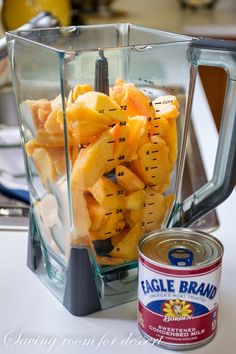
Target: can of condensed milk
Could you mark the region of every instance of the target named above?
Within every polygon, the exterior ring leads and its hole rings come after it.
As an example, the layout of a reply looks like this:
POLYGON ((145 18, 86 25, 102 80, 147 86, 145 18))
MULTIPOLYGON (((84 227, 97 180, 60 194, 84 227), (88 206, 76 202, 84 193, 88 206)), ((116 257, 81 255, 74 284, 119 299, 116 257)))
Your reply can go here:
POLYGON ((138 310, 138 323, 139 329, 143 336, 153 343, 167 349, 178 350, 187 350, 202 346, 209 342, 216 335, 219 294, 219 289, 223 251, 223 246, 219 240, 212 236, 203 232, 189 229, 171 228, 148 233, 139 243, 138 310))

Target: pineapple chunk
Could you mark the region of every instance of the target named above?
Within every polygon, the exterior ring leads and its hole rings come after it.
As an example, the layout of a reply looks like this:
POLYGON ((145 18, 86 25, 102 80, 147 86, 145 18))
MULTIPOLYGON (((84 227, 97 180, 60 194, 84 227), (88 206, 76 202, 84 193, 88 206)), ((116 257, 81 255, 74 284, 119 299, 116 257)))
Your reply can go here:
POLYGON ((126 167, 122 165, 120 165, 116 167, 116 179, 119 186, 125 189, 127 193, 131 193, 142 189, 146 186, 145 185, 131 170, 126 167))
POLYGON ((123 112, 117 103, 111 98, 105 94, 99 92, 91 91, 77 97, 76 101, 74 102, 79 103, 83 103, 87 108, 92 109, 107 116, 115 122, 120 122, 125 120, 125 116, 123 112))
POLYGON ((136 260, 138 255, 137 252, 137 245, 139 240, 142 236, 143 234, 143 230, 139 222, 132 228, 131 228, 121 240, 121 241, 116 244, 116 245, 110 253, 110 256, 117 258, 115 257, 122 258, 128 260, 136 260))
POLYGON ((124 214, 125 218, 125 219, 127 223, 131 228, 135 226, 136 223, 141 222, 142 222, 143 218, 144 208, 142 207, 138 209, 135 209, 125 210, 124 214))
POLYGON ((89 190, 98 203, 102 206, 106 208, 113 209, 123 208, 124 204, 124 191, 118 186, 106 177, 102 176, 103 177, 99 178, 93 186, 89 188, 89 190))
POLYGON ((113 149, 112 144, 108 143, 112 140, 112 135, 107 131, 100 135, 100 137, 83 149, 81 149, 72 169, 72 177, 76 182, 81 189, 85 190, 94 185, 97 180, 105 173, 109 171, 109 160, 113 158, 113 149))
MULTIPOLYGON (((65 145, 64 135, 63 131, 61 134, 49 134, 45 129, 41 129, 37 131, 36 134, 35 140, 38 145, 45 147, 64 147, 65 145)), ((75 141, 71 134, 68 134, 68 142, 69 146, 74 145, 75 145, 75 141)))

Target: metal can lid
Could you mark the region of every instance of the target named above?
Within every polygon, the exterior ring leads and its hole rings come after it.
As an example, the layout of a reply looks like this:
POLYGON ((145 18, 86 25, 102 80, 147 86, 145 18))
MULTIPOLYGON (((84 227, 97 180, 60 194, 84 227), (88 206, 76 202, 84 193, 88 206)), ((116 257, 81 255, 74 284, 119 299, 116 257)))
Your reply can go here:
POLYGON ((160 265, 164 265, 168 267, 181 267, 200 268, 203 266, 211 264, 222 258, 223 252, 223 246, 220 241, 215 238, 215 237, 204 232, 190 229, 180 228, 172 228, 151 232, 139 241, 139 253, 143 256, 154 261, 160 265))

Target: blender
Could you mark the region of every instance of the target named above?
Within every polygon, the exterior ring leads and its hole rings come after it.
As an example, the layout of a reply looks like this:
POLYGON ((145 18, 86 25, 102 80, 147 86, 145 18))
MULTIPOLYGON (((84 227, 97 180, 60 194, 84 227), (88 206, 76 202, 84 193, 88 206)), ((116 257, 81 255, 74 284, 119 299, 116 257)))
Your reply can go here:
POLYGON ((235 81, 236 74, 235 63, 236 46, 234 42, 194 38, 128 24, 95 25, 11 32, 7 33, 8 51, 11 63, 13 84, 18 108, 18 116, 31 202, 30 225, 28 244, 28 266, 73 315, 81 316, 135 299, 137 287, 137 243, 143 235, 156 229, 177 226, 186 227, 213 209, 229 196, 233 188, 235 179, 235 141, 236 127, 235 122, 236 104, 235 81), (211 180, 184 201, 181 197, 182 179, 188 132, 195 81, 199 65, 221 66, 229 74, 221 129, 214 171, 211 180))

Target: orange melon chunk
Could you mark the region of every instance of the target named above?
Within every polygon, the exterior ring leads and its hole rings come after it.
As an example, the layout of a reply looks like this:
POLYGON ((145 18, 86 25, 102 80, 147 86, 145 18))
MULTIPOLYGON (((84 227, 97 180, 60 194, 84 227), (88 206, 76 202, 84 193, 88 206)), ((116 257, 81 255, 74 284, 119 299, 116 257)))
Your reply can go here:
POLYGON ((86 199, 87 205, 89 212, 91 220, 92 225, 91 226, 90 231, 97 231, 101 228, 102 228, 105 223, 107 218, 106 216, 107 210, 103 207, 95 200, 93 196, 89 195, 86 195, 86 199))
POLYGON ((121 165, 120 165, 116 167, 116 178, 118 185, 124 189, 127 193, 131 193, 136 191, 141 190, 145 187, 145 185, 140 178, 135 175, 135 173, 125 166, 121 165))
POLYGON ((119 106, 113 99, 108 96, 104 94, 99 92, 91 91, 77 97, 76 101, 74 102, 79 103, 83 103, 87 108, 92 109, 100 113, 104 114, 110 118, 115 122, 120 122, 125 120, 125 116, 121 110, 119 106))
POLYGON ((106 177, 103 176, 97 180, 93 186, 89 188, 89 190, 98 203, 102 206, 106 208, 113 209, 123 208, 124 204, 124 191, 118 186, 106 177))
POLYGON ((68 98, 68 103, 74 103, 78 96, 79 96, 87 92, 92 91, 93 91, 93 89, 90 85, 86 84, 77 84, 70 92, 68 98))
MULTIPOLYGON (((68 128, 74 138, 75 142, 78 144, 87 144, 91 142, 93 138, 108 129, 109 124, 111 124, 111 118, 103 114, 99 113, 93 109, 87 107, 82 103, 76 103, 69 106, 66 110, 66 116, 68 128)), ((59 110, 57 120, 63 128, 63 112, 59 110)))
POLYGON ((144 190, 140 190, 132 193, 127 196, 124 197, 124 208, 127 209, 133 209, 137 210, 138 209, 142 206, 145 195, 145 191, 144 190))
POLYGON ((113 210, 111 211, 107 211, 105 215, 106 219, 105 223, 100 229, 95 232, 91 230, 89 234, 92 240, 101 240, 109 238, 120 233, 124 229, 125 225, 125 223, 123 219, 123 213, 121 212, 116 212, 119 210, 113 210))
POLYGON ((117 258, 115 257, 122 258, 128 260, 136 260, 137 258, 137 245, 139 240, 142 236, 143 234, 143 230, 139 222, 133 228, 131 228, 121 240, 121 241, 116 244, 116 245, 110 253, 110 256, 117 258))
POLYGON ((73 217, 73 225, 74 229, 72 235, 74 240, 80 237, 84 237, 88 236, 89 232, 90 227, 91 228, 92 224, 90 216, 87 205, 86 199, 84 193, 79 187, 75 178, 72 174, 71 179, 71 186, 73 217))
POLYGON ((137 151, 140 146, 144 144, 149 142, 148 133, 148 122, 147 117, 143 116, 137 116, 129 118, 128 122, 129 130, 128 151, 128 155, 127 160, 131 161, 137 158, 137 151))
POLYGON ((104 173, 109 171, 109 161, 113 156, 113 149, 112 145, 108 142, 112 140, 112 135, 107 131, 99 136, 96 140, 83 149, 81 149, 72 169, 72 175, 77 184, 81 189, 85 190, 94 185, 95 183, 104 173))
POLYGON ((139 149, 137 154, 138 158, 131 162, 131 169, 148 185, 160 185, 164 184, 167 177, 170 174, 172 167, 169 161, 169 148, 166 143, 163 139, 159 137, 155 137, 155 141, 150 143, 145 144, 139 149))
POLYGON ((57 176, 55 167, 53 163, 47 150, 41 147, 39 148, 35 148, 32 153, 32 158, 34 162, 36 168, 39 174, 42 183, 46 186, 48 181, 55 181, 57 176))

